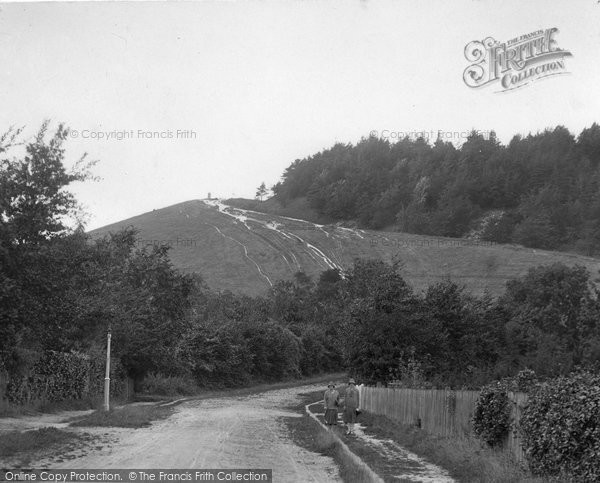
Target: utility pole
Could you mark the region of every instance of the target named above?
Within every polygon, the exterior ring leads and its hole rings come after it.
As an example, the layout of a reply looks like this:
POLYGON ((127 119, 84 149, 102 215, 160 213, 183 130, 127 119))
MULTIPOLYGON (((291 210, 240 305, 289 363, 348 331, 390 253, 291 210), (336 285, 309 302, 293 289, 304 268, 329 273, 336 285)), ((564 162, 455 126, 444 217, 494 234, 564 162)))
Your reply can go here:
POLYGON ((110 362, 111 340, 111 327, 108 328, 107 339, 106 366, 105 378, 104 393, 104 410, 109 412, 110 406, 110 362))

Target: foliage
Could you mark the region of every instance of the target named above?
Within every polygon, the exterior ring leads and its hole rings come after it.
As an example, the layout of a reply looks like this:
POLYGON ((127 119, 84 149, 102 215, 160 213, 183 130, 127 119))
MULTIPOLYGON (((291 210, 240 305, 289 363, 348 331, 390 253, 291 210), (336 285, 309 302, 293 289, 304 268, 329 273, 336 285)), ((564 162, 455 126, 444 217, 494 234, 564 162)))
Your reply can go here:
POLYGON ((568 376, 556 378, 536 386, 530 394, 528 403, 521 417, 520 426, 525 453, 531 468, 535 473, 547 476, 567 473, 580 481, 599 481, 600 474, 600 375, 588 372, 578 372, 568 376))
MULTIPOLYGON (((510 282, 500 300, 472 297, 453 281, 442 281, 417 294, 403 279, 401 261, 358 260, 344 273, 327 269, 315 282, 299 271, 292 280, 276 282, 264 298, 208 290, 200 276, 180 274, 171 263, 167 246, 137 249, 135 229, 129 228, 92 240, 77 223, 79 212, 68 184, 90 177, 82 163, 70 174, 63 166, 66 131, 61 125, 53 138, 46 140, 46 125, 33 142, 26 145, 24 156, 0 160, 0 367, 9 373, 14 401, 40 396, 35 387, 48 388, 48 397, 79 397, 81 373, 75 371, 62 379, 44 373, 35 354, 80 354, 88 363, 88 392, 100 391, 103 385, 103 354, 107 328, 112 328, 114 364, 113 393, 123 391, 126 374, 141 382, 146 375, 160 373, 168 389, 192 378, 198 386, 232 386, 346 369, 366 382, 398 381, 412 387, 473 387, 532 367, 542 378, 566 373, 577 365, 592 366, 600 362, 600 302, 586 269, 558 264, 531 269, 525 276, 510 282)), ((353 147, 338 145, 309 159, 295 162, 275 189, 277 196, 290 199, 306 195, 315 209, 338 218, 356 218, 367 226, 385 226, 396 221, 409 230, 456 235, 471 229, 474 220, 487 220, 481 236, 532 237, 546 229, 552 245, 570 243, 579 226, 588 231, 590 247, 600 231, 600 201, 594 172, 580 181, 562 161, 586 158, 580 169, 598 169, 600 129, 596 126, 585 131, 576 142, 564 128, 514 141, 505 147, 474 133, 459 151, 447 143, 403 140, 393 145, 371 138, 353 147), (591 211, 583 214, 569 187, 579 185, 591 211), (551 168, 539 153, 546 153, 553 164, 551 168), (569 179, 569 186, 556 185, 560 179, 569 179), (531 158, 531 165, 514 162, 531 158), (499 216, 485 216, 491 210, 499 216)), ((0 155, 18 147, 18 132, 10 131, 0 138, 0 155)), ((501 429, 483 426, 482 435, 495 442, 501 429)), ((531 386, 533 379, 523 376, 516 386, 531 386)))
POLYGON ((262 202, 264 197, 267 195, 268 191, 264 182, 263 181, 257 189, 256 194, 256 198, 260 201, 262 202))
MULTIPOLYGON (((68 353, 53 351, 47 351, 28 368, 21 368, 24 374, 11 377, 7 385, 6 398, 10 403, 21 405, 36 402, 56 402, 66 400, 78 400, 88 396, 95 396, 103 394, 105 374, 105 352, 93 351, 89 354, 84 354, 73 351, 68 353)), ((111 396, 118 397, 124 394, 126 383, 126 375, 118 359, 112 359, 111 364, 111 396)))
POLYGON ((29 375, 12 378, 7 385, 7 399, 14 404, 23 404, 35 401, 59 401, 67 399, 81 399, 88 391, 90 365, 88 356, 77 353, 63 353, 51 351, 43 355, 33 366, 29 375))
POLYGON ((89 169, 93 163, 87 163, 84 155, 69 172, 64 166, 64 142, 69 131, 60 124, 53 136, 47 139, 48 123, 45 123, 33 141, 24 144, 19 139, 21 130, 10 130, 0 137, 0 155, 8 157, 0 159, 0 320, 0 358, 5 369, 14 374, 26 361, 21 358, 30 350, 68 350, 68 344, 63 344, 62 335, 68 332, 61 322, 67 313, 77 313, 77 304, 71 296, 73 277, 79 272, 77 253, 85 244, 85 236, 77 227, 82 214, 74 196, 67 189, 71 183, 91 178, 89 169))
POLYGON ((438 140, 432 144, 422 138, 414 139, 406 138, 394 143, 372 137, 363 139, 355 145, 338 144, 304 159, 294 161, 283 173, 282 180, 272 188, 276 198, 283 206, 299 198, 306 198, 314 210, 335 220, 354 220, 364 227, 376 229, 395 226, 399 230, 428 235, 465 236, 478 231, 484 239, 501 243, 512 242, 532 247, 578 251, 589 255, 600 254, 600 126, 596 123, 583 130, 577 139, 562 126, 524 137, 517 135, 506 145, 500 145, 492 131, 488 137, 473 131, 458 149, 451 143, 438 140), (488 214, 503 214, 490 221, 488 214))
POLYGON ((498 446, 503 444, 504 440, 508 433, 510 422, 510 408, 506 385, 501 382, 495 382, 483 388, 478 398, 473 419, 473 432, 490 446, 498 446))
POLYGON ((198 389, 193 380, 189 378, 181 376, 164 376, 160 374, 150 373, 145 377, 141 386, 141 392, 153 395, 168 396, 175 396, 179 395, 188 396, 196 394, 198 389))
POLYGON ((590 275, 582 266, 568 267, 561 264, 554 264, 550 266, 531 268, 523 278, 508 282, 506 292, 499 302, 507 315, 506 327, 507 351, 506 357, 520 368, 527 367, 531 368, 542 377, 568 373, 574 367, 581 364, 588 365, 596 363, 598 354, 588 349, 590 342, 598 339, 598 300, 590 285, 590 275))
POLYGON ((415 352, 415 348, 411 346, 406 353, 402 353, 399 358, 398 367, 395 368, 391 367, 389 369, 391 381, 395 387, 404 387, 418 389, 431 387, 431 383, 428 382, 425 373, 425 368, 430 364, 419 360, 415 352))
POLYGON ((406 337, 407 329, 411 324, 410 308, 414 298, 412 290, 400 276, 397 265, 390 265, 378 260, 356 260, 354 266, 346 275, 343 286, 347 317, 342 326, 344 334, 343 354, 346 365, 351 368, 351 372, 367 382, 382 381, 395 378, 396 374, 390 374, 389 368, 394 367, 405 349, 410 345, 411 339, 406 337))
POLYGON ((503 444, 512 424, 510 417, 509 392, 529 392, 538 382, 537 374, 532 370, 526 369, 518 372, 515 376, 504 378, 499 381, 495 381, 483 387, 478 398, 473 419, 473 429, 475 434, 490 446, 498 446, 503 444))
POLYGON ((274 321, 267 320, 262 322, 231 321, 217 326, 210 326, 206 324, 199 324, 192 327, 185 337, 181 350, 190 372, 194 377, 198 385, 210 387, 228 387, 247 384, 251 381, 275 381, 298 376, 301 352, 301 342, 292 332, 274 321))

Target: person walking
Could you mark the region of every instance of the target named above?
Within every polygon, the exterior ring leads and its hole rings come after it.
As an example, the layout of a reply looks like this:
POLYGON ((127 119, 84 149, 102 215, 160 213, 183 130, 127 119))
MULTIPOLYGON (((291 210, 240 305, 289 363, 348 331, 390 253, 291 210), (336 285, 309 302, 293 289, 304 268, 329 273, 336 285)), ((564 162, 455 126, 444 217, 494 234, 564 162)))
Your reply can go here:
POLYGON ((344 421, 346 424, 347 429, 346 434, 354 434, 354 425, 356 422, 357 412, 360 402, 358 389, 356 387, 355 380, 351 378, 348 382, 348 385, 345 391, 344 406, 344 421))
POLYGON ((337 424, 338 413, 339 399, 339 394, 335 387, 334 382, 329 382, 328 387, 324 394, 325 418, 325 423, 329 426, 337 424))

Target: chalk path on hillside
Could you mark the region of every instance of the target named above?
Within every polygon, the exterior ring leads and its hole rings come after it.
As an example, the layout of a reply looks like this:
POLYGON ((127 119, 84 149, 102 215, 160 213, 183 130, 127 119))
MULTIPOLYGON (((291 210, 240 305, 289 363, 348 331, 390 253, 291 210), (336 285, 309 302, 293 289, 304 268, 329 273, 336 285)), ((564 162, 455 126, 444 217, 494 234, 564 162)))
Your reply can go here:
POLYGON ((224 397, 201 400, 189 400, 175 407, 175 413, 167 419, 153 423, 151 427, 132 430, 118 430, 113 433, 118 436, 113 444, 100 450, 94 450, 86 455, 65 461, 69 456, 61 455, 62 461, 57 463, 56 459, 36 462, 33 466, 38 467, 91 469, 96 468, 201 469, 226 468, 273 469, 273 482, 332 482, 341 481, 337 466, 331 458, 307 450, 298 446, 290 439, 283 418, 302 416, 285 408, 300 402, 298 394, 322 389, 322 386, 311 385, 264 392, 256 395, 241 397, 224 397))

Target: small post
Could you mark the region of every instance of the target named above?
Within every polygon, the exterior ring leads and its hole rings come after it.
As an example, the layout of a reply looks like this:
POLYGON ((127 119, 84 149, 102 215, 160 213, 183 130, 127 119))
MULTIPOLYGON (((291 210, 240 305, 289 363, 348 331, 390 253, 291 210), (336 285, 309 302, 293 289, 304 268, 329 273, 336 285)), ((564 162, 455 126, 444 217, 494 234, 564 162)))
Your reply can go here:
POLYGON ((110 406, 110 361, 111 339, 111 330, 109 326, 107 337, 107 342, 106 365, 105 379, 104 392, 104 410, 109 412, 110 406))

